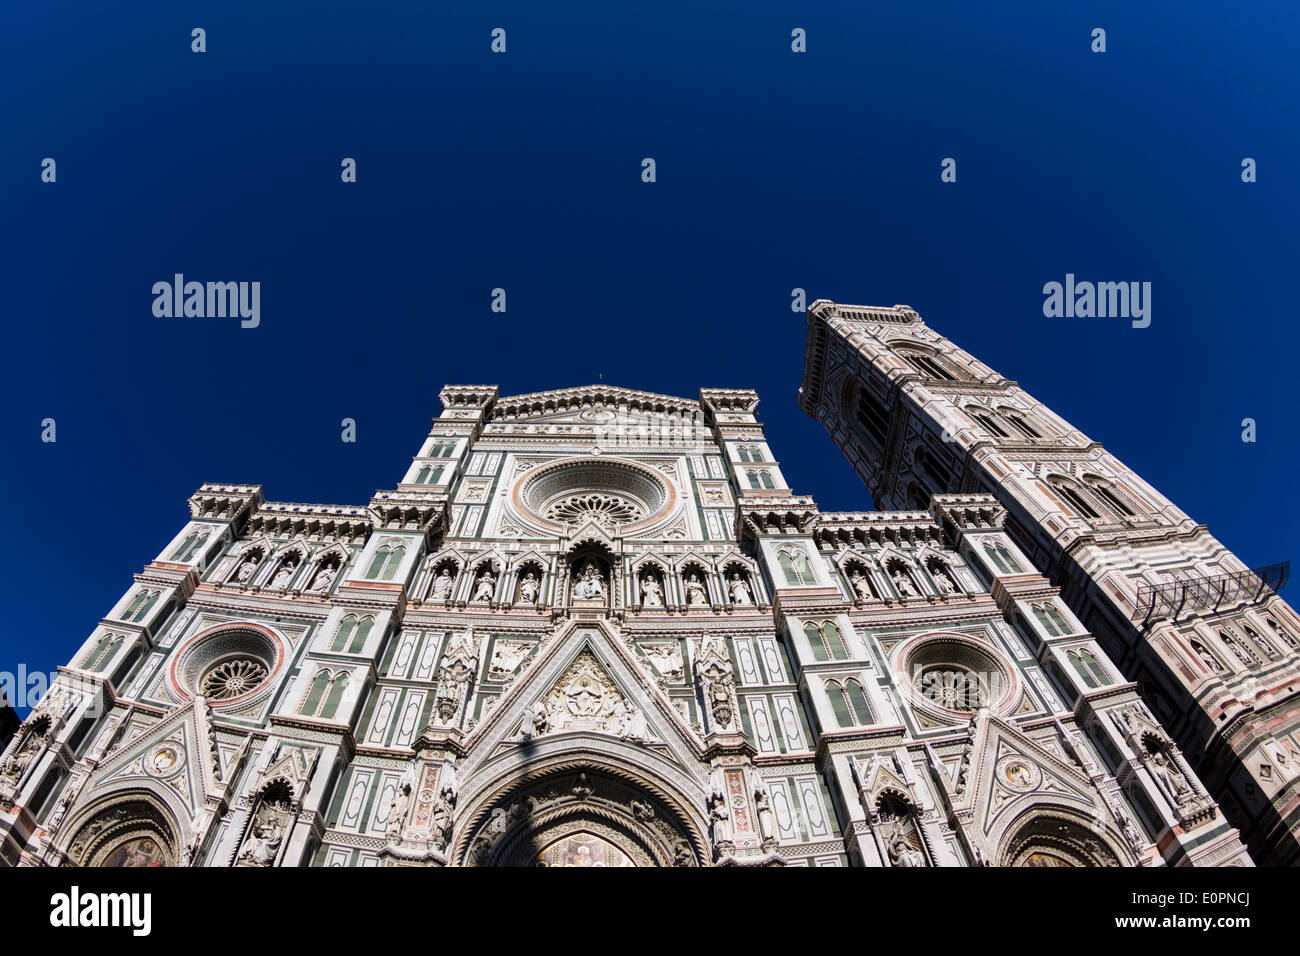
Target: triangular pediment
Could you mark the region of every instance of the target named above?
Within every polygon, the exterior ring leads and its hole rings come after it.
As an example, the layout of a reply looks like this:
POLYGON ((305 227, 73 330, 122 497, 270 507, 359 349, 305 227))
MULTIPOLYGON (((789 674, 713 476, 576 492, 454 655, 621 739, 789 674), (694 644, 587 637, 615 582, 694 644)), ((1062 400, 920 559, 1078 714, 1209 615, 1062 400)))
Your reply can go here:
MULTIPOLYGON (((170 789, 193 814, 207 798, 220 796, 226 788, 227 766, 223 766, 208 705, 201 697, 196 697, 162 717, 152 726, 110 753, 92 780, 90 792, 95 793, 133 783, 145 783, 170 789)), ((232 762, 240 754, 230 753, 232 762)))
POLYGON ((639 659, 613 632, 609 622, 572 621, 544 643, 537 655, 465 741, 466 750, 484 757, 521 747, 534 747, 541 741, 564 734, 584 733, 617 739, 635 746, 650 748, 686 766, 701 759, 703 744, 671 705, 649 663, 639 659))
POLYGON ((983 710, 975 723, 960 791, 954 796, 953 809, 957 812, 968 812, 985 834, 993 833, 1007 818, 1020 814, 1031 804, 1051 804, 1088 810, 1098 806, 1098 799, 1090 779, 1077 767, 1023 733, 1017 726, 983 710))

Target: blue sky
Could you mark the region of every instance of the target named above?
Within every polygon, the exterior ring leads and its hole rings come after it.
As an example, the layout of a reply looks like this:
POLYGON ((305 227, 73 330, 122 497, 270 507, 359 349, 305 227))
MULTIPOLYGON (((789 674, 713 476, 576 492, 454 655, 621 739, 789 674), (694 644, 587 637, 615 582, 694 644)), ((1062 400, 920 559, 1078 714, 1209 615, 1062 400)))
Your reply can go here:
POLYGON ((757 388, 771 443, 792 486, 829 510, 865 508, 870 500, 830 440, 796 405, 806 325, 789 307, 791 288, 849 303, 912 304, 932 325, 1100 440, 1253 565, 1288 559, 1300 522, 1293 499, 1296 207, 1297 4, 1100 3, 668 4, 209 4, 10 4, 0 16, 2 283, 7 358, 2 390, 5 620, 0 637, 0 671, 64 664, 139 571, 187 520, 185 499, 203 480, 261 483, 269 499, 358 505, 397 481, 428 428, 443 383, 497 383, 505 394, 605 381, 691 397, 701 385, 757 388), (1041 286, 1070 272, 1084 279, 1152 282, 1152 326, 1138 331, 1121 319, 1044 319, 1041 286), (179 271, 191 279, 261 281, 261 327, 244 330, 236 320, 155 318, 151 286, 179 271), (340 183, 342 157, 358 160, 358 183, 340 183), (1259 182, 1241 183, 1242 157, 1257 159, 1259 182), (507 54, 488 51, 493 27, 507 30, 507 54), (358 443, 339 441, 341 418, 357 420, 358 443), (958 182, 940 183, 942 158, 957 159, 958 182), (190 52, 190 30, 206 28, 208 52, 190 52), (492 288, 507 289, 508 312, 489 311, 492 288), (1092 28, 1107 29, 1107 53, 1090 52, 1092 28), (1242 418, 1258 420, 1258 442, 1241 442, 1242 418), (42 158, 57 160, 57 183, 40 182, 42 158), (656 159, 658 182, 641 183, 642 158, 656 159), (790 52, 793 28, 807 30, 807 53, 790 52), (57 443, 39 441, 45 417, 57 420, 57 443))

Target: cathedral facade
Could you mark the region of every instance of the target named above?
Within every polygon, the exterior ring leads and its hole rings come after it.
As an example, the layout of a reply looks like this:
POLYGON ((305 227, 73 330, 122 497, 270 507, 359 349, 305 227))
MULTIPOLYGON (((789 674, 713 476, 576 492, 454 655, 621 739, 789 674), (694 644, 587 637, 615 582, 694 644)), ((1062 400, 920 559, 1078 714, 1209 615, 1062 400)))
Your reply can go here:
MULTIPOLYGON (((1180 725, 1142 700, 1110 631, 1103 643, 1049 576, 1055 559, 1023 534, 997 486, 920 486, 913 500, 871 489, 894 510, 828 514, 786 480, 749 390, 705 389, 691 400, 601 385, 503 397, 495 387, 445 387, 439 416, 395 487, 351 506, 266 501, 259 486, 205 483, 189 500, 189 520, 99 623, 0 757, 0 861, 29 866, 1120 866, 1251 865, 1237 830, 1186 757, 1180 725)), ((818 302, 803 401, 838 437, 883 426, 855 404, 870 365, 818 302)), ((915 317, 878 325, 920 330, 915 317)))

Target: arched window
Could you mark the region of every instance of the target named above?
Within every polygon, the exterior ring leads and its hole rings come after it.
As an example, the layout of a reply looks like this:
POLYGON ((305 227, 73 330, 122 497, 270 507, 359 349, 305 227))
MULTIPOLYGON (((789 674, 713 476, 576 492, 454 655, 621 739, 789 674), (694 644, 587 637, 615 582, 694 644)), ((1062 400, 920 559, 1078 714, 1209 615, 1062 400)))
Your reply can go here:
POLYGON ((757 462, 761 462, 765 461, 762 451, 762 449, 756 446, 750 446, 749 450, 751 457, 751 461, 757 462))
POLYGON ((182 561, 186 560, 185 555, 195 544, 199 536, 197 532, 193 532, 187 536, 177 549, 173 552, 169 560, 182 561))
POLYGON ((1053 482, 1052 486, 1068 506, 1079 516, 1094 519, 1099 518, 1099 514, 1077 489, 1063 482, 1053 482))
POLYGON ((331 652, 341 652, 347 648, 353 634, 358 626, 358 620, 355 615, 349 614, 342 620, 336 633, 335 638, 330 648, 331 652))
POLYGON ((820 661, 825 661, 829 659, 829 652, 822 632, 816 625, 810 622, 804 625, 804 630, 815 660, 820 661))
POLYGON ((1056 636, 1060 633, 1045 611, 1043 606, 1038 605, 1034 605, 1033 610, 1034 614, 1040 625, 1046 633, 1052 636, 1056 636))
POLYGON ((97 671, 111 657, 121 642, 121 637, 110 634, 102 638, 87 656, 82 666, 86 670, 97 671))
POLYGON ((206 532, 198 535, 196 539, 183 556, 182 560, 186 562, 192 561, 197 555, 201 547, 205 544, 209 536, 206 532))
POLYGON ((1023 573, 1023 570, 1017 561, 1012 556, 1007 547, 1000 542, 996 544, 996 549, 1003 559, 1007 567, 1011 573, 1023 573))
POLYGON ((422 484, 427 482, 431 470, 429 465, 423 465, 416 476, 416 483, 422 484))
POLYGON ((952 481, 950 473, 947 468, 937 461, 925 448, 917 450, 914 459, 916 466, 929 481, 935 491, 942 493, 948 490, 952 481))
POLYGON ((400 545, 389 543, 380 547, 376 552, 366 576, 371 579, 393 580, 405 555, 405 548, 400 545))
POLYGON ((998 571, 1005 573, 1012 573, 1010 568, 1004 560, 1003 556, 998 549, 991 543, 985 543, 984 549, 991 562, 994 564, 998 571))
POLYGON ((135 597, 122 616, 124 620, 132 620, 150 595, 148 591, 141 591, 135 597))
POLYGON ((989 413, 980 411, 968 411, 969 416, 991 434, 998 437, 1010 437, 1006 431, 999 425, 989 413))
POLYGON ((443 446, 440 457, 449 458, 453 456, 455 448, 455 443, 449 442, 443 446))
POLYGON ((841 727, 850 727, 854 725, 853 719, 848 700, 843 687, 837 681, 827 681, 825 687, 830 701, 837 725, 841 727))
POLYGON ((846 645, 838 628, 833 622, 827 622, 822 627, 822 631, 825 636, 828 649, 833 659, 842 659, 848 657, 846 645))
POLYGON ((766 470, 759 471, 759 473, 762 484, 765 489, 772 489, 775 487, 770 473, 766 470))
POLYGON ((322 670, 314 677, 299 709, 299 713, 305 716, 315 716, 321 700, 330 681, 330 675, 328 671, 322 670))
POLYGON ((1116 494, 1106 485, 1099 483, 1091 483, 1090 487, 1115 514, 1122 517, 1132 516, 1136 513, 1116 494))
POLYGON ((1060 634, 1066 634, 1071 630, 1053 602, 1043 606, 1048 617, 1055 625, 1060 634))
POLYGON ((1097 686, 1095 679, 1083 659, 1081 652, 1073 650, 1067 652, 1067 657, 1072 665, 1084 681, 1087 687, 1092 688, 1097 686))
POLYGON ((352 637, 348 652, 354 654, 361 653, 364 647, 369 634, 374 624, 374 619, 370 617, 366 617, 360 621, 352 637))
POLYGON ((442 477, 445 470, 445 465, 438 465, 432 469, 429 481, 430 484, 438 484, 442 481, 442 477))
POLYGON ((759 481, 757 472, 751 469, 746 472, 747 479, 748 479, 750 488, 756 489, 761 487, 759 481))
POLYGON ((348 675, 345 671, 335 675, 330 682, 329 692, 326 696, 321 716, 326 719, 333 719, 337 712, 342 697, 346 689, 348 681, 348 675))
POLYGON ((870 708, 863 689, 858 680, 849 678, 845 685, 848 701, 854 717, 854 723, 861 726, 870 725, 873 720, 870 708))
POLYGON ((909 352, 899 352, 898 354, 910 364, 917 372, 926 377, 946 381, 952 381, 956 378, 947 368, 936 359, 929 355, 909 352))
POLYGON ((888 435, 889 414, 884 405, 871 391, 865 388, 859 388, 857 393, 854 411, 855 417, 875 443, 883 449, 888 435))
POLYGON ((1007 423, 1024 437, 1030 439, 1035 439, 1043 437, 1032 427, 1030 423, 1016 414, 1003 412, 1003 418, 1007 423))
POLYGON ((805 555, 800 551, 793 552, 781 551, 778 555, 778 560, 786 579, 787 584, 794 586, 816 583, 811 567, 805 555))

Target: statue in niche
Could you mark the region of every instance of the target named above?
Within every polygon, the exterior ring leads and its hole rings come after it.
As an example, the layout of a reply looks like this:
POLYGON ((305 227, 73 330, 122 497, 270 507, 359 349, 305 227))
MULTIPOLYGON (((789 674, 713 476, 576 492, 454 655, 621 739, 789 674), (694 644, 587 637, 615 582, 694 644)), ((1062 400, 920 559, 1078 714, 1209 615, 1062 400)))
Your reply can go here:
POLYGON ((432 595, 434 600, 445 601, 450 599, 454 580, 448 567, 444 566, 434 582, 433 591, 432 595))
POLYGON ((540 587, 539 581, 533 573, 529 570, 520 584, 520 597, 523 603, 535 605, 538 599, 540 587))
POLYGON ((332 565, 323 565, 317 573, 309 590, 313 592, 326 592, 332 584, 338 570, 332 565))
POLYGON ((1219 672, 1223 670, 1221 663, 1202 645, 1195 641, 1192 641, 1192 647, 1205 665, 1212 672, 1219 672))
POLYGON ((729 585, 729 590, 733 604, 737 606, 751 606, 754 602, 749 586, 739 573, 735 572, 732 576, 729 585))
POLYGON ((605 594, 603 577, 593 561, 588 561, 578 581, 573 586, 573 596, 575 600, 599 600, 604 598, 605 594))
POLYGON ((546 701, 538 700, 533 706, 529 715, 525 720, 522 730, 522 734, 525 738, 540 737, 547 733, 550 728, 550 716, 546 701))
POLYGON ((1240 646, 1227 633, 1220 631, 1220 638, 1238 660, 1243 666, 1251 666, 1252 662, 1250 658, 1240 646))
POLYGON ((732 841, 729 810, 723 781, 720 772, 715 771, 711 785, 711 790, 707 801, 709 814, 711 840, 717 857, 721 857, 732 849, 732 841))
POLYGON ((253 575, 257 565, 254 554, 244 558, 236 572, 235 577, 236 582, 243 584, 248 582, 253 575))
POLYGON ((405 817, 409 806, 411 786, 409 779, 409 768, 408 774, 400 781, 390 802, 386 826, 386 834, 389 838, 396 839, 400 837, 405 821, 405 817))
POLYGON ((910 577, 904 568, 900 566, 895 566, 892 579, 901 597, 905 598, 917 596, 917 591, 910 577))
POLYGON ((954 594, 957 590, 956 585, 952 578, 950 570, 947 566, 937 563, 931 566, 932 573, 938 590, 942 595, 947 596, 954 594))
POLYGON ((706 588, 696 573, 692 572, 685 583, 685 590, 688 606, 705 606, 709 603, 706 588))
POLYGON ((858 598, 865 601, 872 600, 874 596, 872 592, 868 578, 864 575, 860 569, 855 568, 850 576, 850 582, 858 598))
POLYGON ((767 782, 755 772, 754 777, 754 789, 753 793, 755 810, 759 825, 760 839, 765 850, 777 843, 777 836, 773 821, 773 812, 770 802, 770 794, 767 782))
POLYGON ((896 831, 890 839, 888 845, 888 853, 891 865, 897 867, 922 867, 926 865, 924 856, 919 849, 909 843, 902 833, 896 831))
POLYGON ((250 829, 250 834, 241 849, 238 861, 256 866, 269 866, 274 863, 283 839, 284 829, 277 815, 271 814, 263 816, 263 808, 259 807, 259 812, 250 829))
POLYGON ((653 574, 648 574, 643 577, 641 587, 642 607, 664 607, 662 588, 653 574))
POLYGON ((628 704, 623 715, 619 735, 623 738, 635 741, 643 741, 649 739, 648 727, 644 713, 634 705, 628 704))
POLYGON ((269 583, 269 587, 280 587, 287 586, 296 568, 296 564, 287 558, 277 570, 269 583))
POLYGON ((1274 651, 1263 639, 1257 632, 1247 625, 1243 625, 1243 629, 1248 637, 1268 656, 1274 656, 1274 651))
POLYGON ((439 789, 439 795, 432 811, 431 835, 434 845, 440 849, 445 847, 451 835, 454 809, 458 796, 453 768, 449 765, 444 772, 445 777, 439 789))
POLYGON ((1172 760, 1163 750, 1157 748, 1150 751, 1150 763, 1155 774, 1162 782, 1168 790, 1177 805, 1181 805, 1193 795, 1185 777, 1172 760))
POLYGON ((490 602, 495 594, 496 577, 492 572, 491 568, 486 568, 476 581, 473 595, 471 600, 477 602, 481 601, 490 602))

